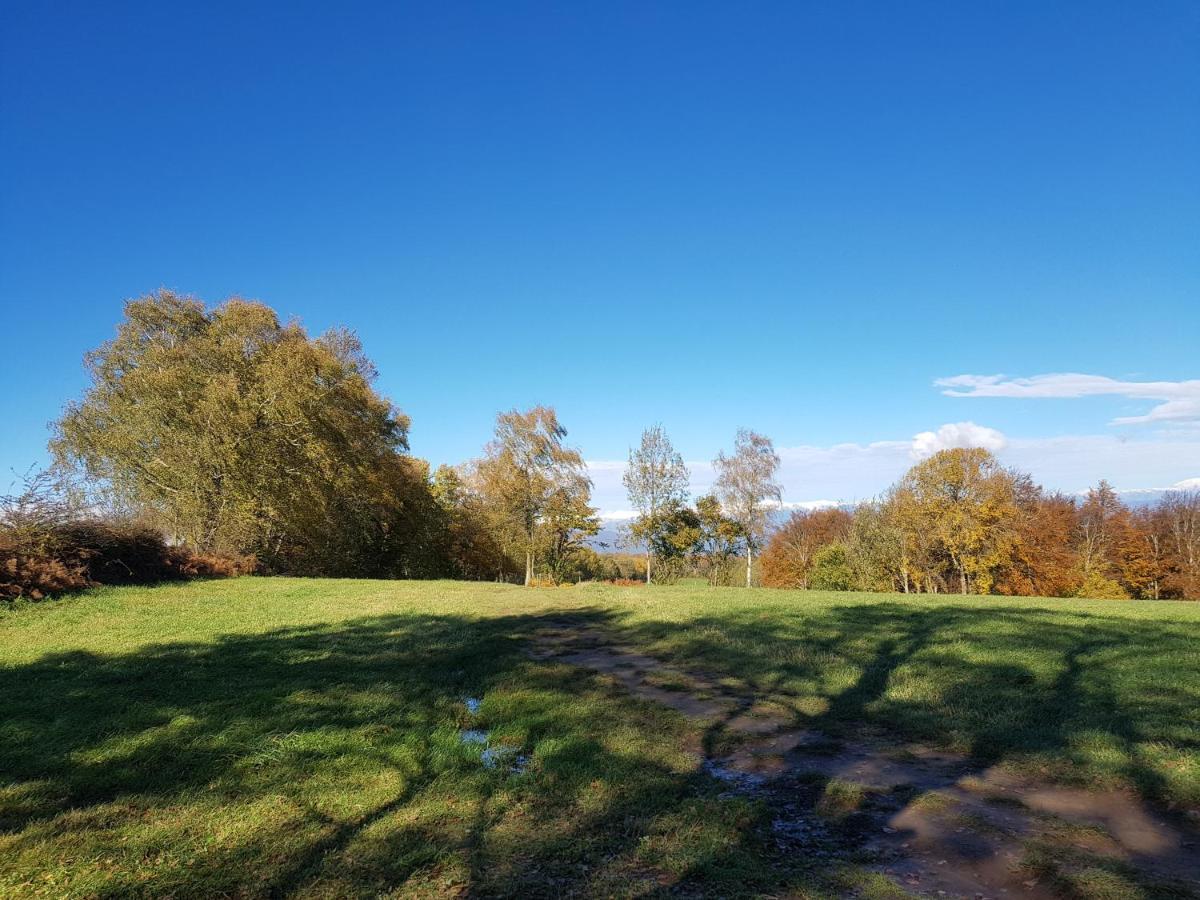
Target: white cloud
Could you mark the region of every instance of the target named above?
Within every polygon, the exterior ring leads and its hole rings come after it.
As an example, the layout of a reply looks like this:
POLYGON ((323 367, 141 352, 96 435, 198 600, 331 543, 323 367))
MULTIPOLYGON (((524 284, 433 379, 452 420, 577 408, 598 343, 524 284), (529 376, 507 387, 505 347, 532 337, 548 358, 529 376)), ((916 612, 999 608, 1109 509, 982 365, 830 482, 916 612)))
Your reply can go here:
POLYGON ((811 500, 787 502, 780 502, 768 501, 763 505, 785 511, 792 510, 802 510, 811 511, 836 507, 840 505, 838 501, 832 500, 819 499, 815 500, 811 500))
POLYGON ((935 432, 931 431, 921 432, 913 437, 909 453, 914 460, 924 459, 940 451, 953 448, 981 448, 994 452, 998 452, 1006 447, 1008 442, 1004 435, 997 430, 968 421, 964 422, 944 424, 935 432))
POLYGON ((627 465, 627 462, 622 460, 589 460, 585 463, 590 473, 594 477, 597 472, 623 472, 627 465))
POLYGON ((1071 398, 1108 395, 1137 399, 1161 401, 1144 415, 1118 417, 1109 424, 1118 425, 1200 421, 1200 380, 1144 382, 1118 380, 1104 376, 1075 373, 1053 373, 1024 378, 1006 378, 1001 375, 986 376, 965 374, 936 380, 935 384, 943 388, 943 394, 950 397, 1071 398))
MULTIPOLYGON (((1006 443, 995 452, 1003 464, 1027 472, 1047 489, 1075 492, 1096 484, 1102 478, 1124 490, 1170 485, 1179 490, 1198 483, 1196 463, 1200 458, 1200 429, 1157 432, 1139 437, 1113 433, 1030 438, 999 435, 1006 443)), ((863 444, 843 443, 826 446, 803 445, 777 448, 782 461, 779 476, 786 498, 830 498, 844 504, 878 495, 902 476, 912 464, 917 438, 906 440, 883 440, 863 444)), ((589 472, 594 479, 593 502, 614 521, 631 515, 621 477, 624 463, 619 465, 588 462, 589 472)), ((711 463, 690 461, 692 497, 709 492, 713 478, 711 463)), ((957 423, 956 436, 1000 434, 977 424, 978 433, 961 427, 970 423, 957 423)), ((937 440, 947 426, 929 432, 937 440)))
POLYGON ((628 521, 638 517, 638 512, 634 510, 618 509, 619 510, 601 511, 598 515, 602 521, 628 521))
POLYGON ((1200 490, 1200 477, 1184 479, 1173 484, 1172 487, 1173 490, 1200 490))

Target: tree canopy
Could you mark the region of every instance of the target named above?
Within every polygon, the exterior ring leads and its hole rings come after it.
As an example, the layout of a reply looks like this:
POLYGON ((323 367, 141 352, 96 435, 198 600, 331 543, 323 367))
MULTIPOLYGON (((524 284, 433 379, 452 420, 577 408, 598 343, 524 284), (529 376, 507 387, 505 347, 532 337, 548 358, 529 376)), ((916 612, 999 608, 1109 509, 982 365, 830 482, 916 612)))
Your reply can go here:
POLYGON ((329 573, 406 569, 376 562, 398 558, 396 543, 413 539, 401 520, 418 512, 424 480, 406 456, 409 419, 370 386, 376 374, 353 333, 337 330, 313 339, 296 323, 283 323, 263 304, 234 299, 209 311, 202 302, 162 291, 127 303, 117 335, 85 358, 91 384, 82 400, 69 405, 56 428, 52 449, 59 466, 81 470, 112 504, 139 509, 179 543, 204 550, 255 554, 270 567, 329 573))

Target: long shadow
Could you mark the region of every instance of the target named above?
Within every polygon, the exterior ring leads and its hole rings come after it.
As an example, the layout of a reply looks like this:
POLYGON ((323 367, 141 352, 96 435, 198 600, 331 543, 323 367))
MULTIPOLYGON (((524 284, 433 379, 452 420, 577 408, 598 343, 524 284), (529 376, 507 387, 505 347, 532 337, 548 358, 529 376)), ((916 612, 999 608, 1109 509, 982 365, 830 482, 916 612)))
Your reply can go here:
MULTIPOLYGON (((1166 744, 1194 759, 1199 750, 1200 664, 1187 626, 1076 613, 961 604, 930 607, 884 602, 804 609, 765 618, 757 609, 700 617, 684 628, 595 608, 484 618, 437 615, 397 615, 148 647, 124 654, 59 653, 0 671, 0 834, 7 853, 0 872, 51 848, 45 863, 123 853, 121 840, 141 841, 135 822, 157 810, 179 810, 180 824, 157 824, 167 836, 218 828, 222 810, 276 797, 289 814, 263 817, 259 827, 207 842, 189 871, 139 880, 133 864, 117 866, 89 890, 94 896, 203 895, 288 896, 322 884, 330 894, 374 896, 434 877, 467 894, 543 896, 613 892, 596 874, 608 861, 635 858, 680 816, 729 815, 734 838, 705 845, 658 887, 647 881, 640 893, 738 893, 775 889, 813 876, 813 863, 764 838, 771 812, 736 799, 725 800, 702 773, 680 771, 652 753, 613 748, 607 736, 621 726, 651 731, 665 727, 586 673, 528 659, 524 652, 537 629, 562 622, 599 630, 680 666, 726 678, 744 702, 777 701, 795 710, 796 725, 845 737, 868 731, 962 749, 978 767, 1027 756, 1059 757, 1086 767, 1079 743, 1100 734, 1121 752, 1115 774, 1130 779, 1153 804, 1187 804, 1186 786, 1169 780, 1150 750, 1166 744), (483 770, 455 741, 464 696, 511 695, 526 748, 542 748, 531 773, 514 778, 483 770), (516 828, 504 812, 515 805, 527 810, 530 827, 516 828)), ((851 818, 824 839, 851 853, 863 843, 851 818)), ((796 785, 795 802, 809 810, 819 800, 823 784, 796 785)))
MULTIPOLYGON (((1196 827, 1180 810, 1200 810, 1200 785, 1168 781, 1163 761, 1152 752, 1166 745, 1195 763, 1200 752, 1200 663, 1187 622, 1166 623, 1073 611, 958 604, 925 607, 896 601, 797 610, 795 614, 765 619, 761 610, 734 611, 696 619, 683 629, 664 623, 619 623, 620 641, 679 666, 730 683, 738 707, 706 730, 704 748, 711 755, 732 717, 753 703, 793 703, 796 727, 845 738, 866 735, 889 737, 899 744, 918 740, 965 754, 965 764, 932 776, 926 786, 945 787, 1004 762, 1050 764, 1053 776, 1084 784, 1118 779, 1133 786, 1156 812, 1190 835, 1196 827), (1111 751, 1102 767, 1087 754, 1099 742, 1111 751), (829 678, 845 668, 856 673, 850 680, 829 678)), ((825 784, 820 777, 786 785, 790 810, 799 815, 812 814, 825 784)), ((853 817, 841 823, 837 844, 851 854, 866 843, 867 834, 855 833, 853 817)))
MULTIPOLYGON (((341 896, 370 896, 440 885, 471 896, 556 896, 595 892, 595 873, 613 859, 635 868, 640 846, 675 816, 702 818, 693 805, 705 780, 661 754, 683 744, 660 719, 581 673, 533 661, 525 653, 530 635, 562 613, 478 618, 443 615, 398 615, 221 637, 211 643, 169 643, 122 654, 58 653, 0 671, 0 839, 5 851, 0 880, 49 876, 90 896, 288 896, 310 892, 341 896), (482 712, 485 727, 516 728, 535 761, 525 775, 489 770, 457 738, 469 717, 461 701, 468 696, 498 698, 495 710, 482 712), (621 729, 660 740, 621 746, 610 739, 621 729), (187 857, 186 868, 156 863, 164 857, 187 857)), ((574 622, 610 625, 611 613, 573 609, 574 622)), ((727 853, 732 865, 748 868, 735 841, 727 853)))
POLYGON ((1152 801, 1178 804, 1184 801, 1167 787, 1136 748, 1162 744, 1186 753, 1200 752, 1200 725, 1193 713, 1200 705, 1200 658, 1195 651, 1196 633, 1186 622, 1166 623, 1069 611, 1032 610, 991 604, 926 607, 896 602, 811 608, 766 619, 756 610, 701 617, 680 630, 663 623, 621 625, 621 640, 676 664, 725 678, 746 698, 775 700, 796 705, 797 724, 841 734, 868 729, 885 731, 899 739, 929 741, 970 755, 984 765, 1035 753, 1075 754, 1081 739, 1104 734, 1128 751, 1124 771, 1152 801), (809 713, 795 700, 820 700, 809 713), (834 678, 849 671, 853 678, 834 678))

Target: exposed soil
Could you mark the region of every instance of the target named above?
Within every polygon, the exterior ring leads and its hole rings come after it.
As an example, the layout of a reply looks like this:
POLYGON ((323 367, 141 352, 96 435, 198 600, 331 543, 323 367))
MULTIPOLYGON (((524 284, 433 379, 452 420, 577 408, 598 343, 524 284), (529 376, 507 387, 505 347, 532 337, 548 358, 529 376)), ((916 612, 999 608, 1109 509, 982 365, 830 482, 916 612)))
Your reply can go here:
POLYGON ((762 800, 771 810, 773 839, 782 851, 845 858, 887 875, 899 887, 914 894, 971 898, 1091 896, 1102 891, 1108 896, 1126 896, 1124 885, 1147 896, 1200 897, 1200 828, 1153 809, 1132 792, 1072 788, 1041 782, 923 745, 896 743, 876 736, 847 741, 797 726, 790 714, 730 690, 715 678, 678 668, 620 644, 601 631, 565 619, 540 630, 530 652, 535 658, 570 664, 607 676, 637 697, 669 707, 704 726, 704 747, 697 748, 698 766, 732 790, 762 800))

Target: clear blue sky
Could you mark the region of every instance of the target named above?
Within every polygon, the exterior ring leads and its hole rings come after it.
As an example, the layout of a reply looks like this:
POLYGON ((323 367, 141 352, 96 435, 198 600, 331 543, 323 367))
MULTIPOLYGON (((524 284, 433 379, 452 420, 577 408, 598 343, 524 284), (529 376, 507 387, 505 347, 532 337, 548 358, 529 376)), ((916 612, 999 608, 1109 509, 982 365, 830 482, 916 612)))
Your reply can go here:
MULTIPOLYGON (((845 498, 873 493, 914 456, 912 436, 950 423, 977 422, 1006 459, 1069 491, 1106 473, 1123 488, 1157 487, 1200 475, 1200 395, 1185 383, 1200 375, 1200 4, 1180 2, 398 4, 10 3, 0 10, 0 463, 4 475, 43 459, 47 421, 84 388, 81 354, 111 335, 124 299, 166 286, 216 302, 234 294, 260 299, 317 331, 338 323, 357 329, 382 375, 378 386, 413 417, 412 450, 439 463, 477 454, 500 408, 552 403, 589 460, 620 460, 645 424, 661 420, 689 460, 707 460, 746 424, 785 447, 787 499, 845 498), (966 374, 1030 378, 1053 372, 1115 378, 1113 390, 1079 398, 1069 386, 1001 387, 1002 397, 945 397, 934 380, 966 374), (1182 405, 1147 423, 1112 425, 1178 398, 1182 405), (1176 382, 1149 393, 1130 382, 1176 382)), ((596 466, 600 506, 623 505, 612 475, 596 466)))

